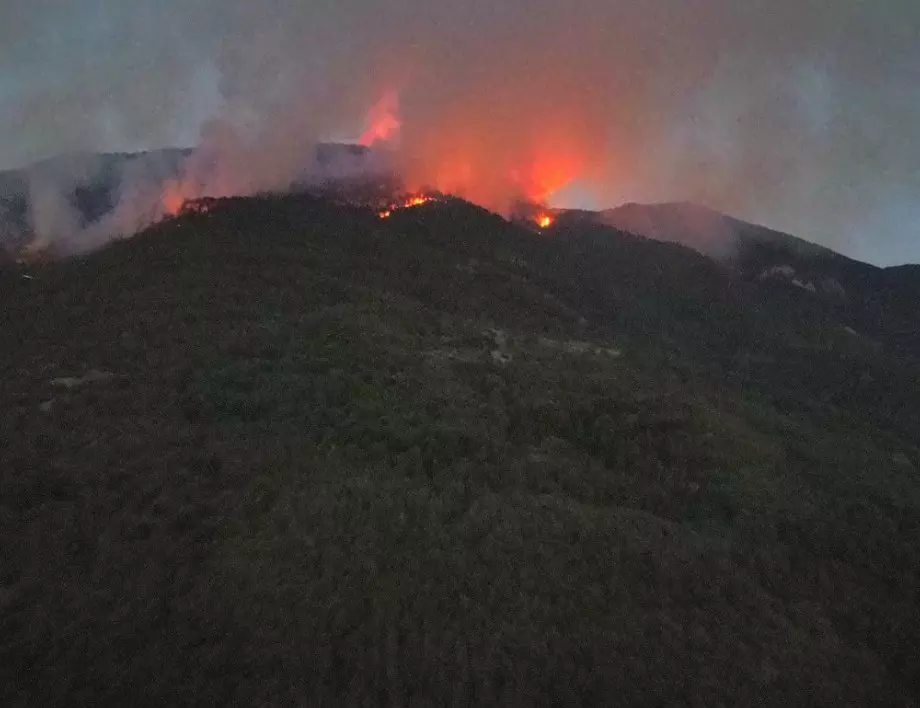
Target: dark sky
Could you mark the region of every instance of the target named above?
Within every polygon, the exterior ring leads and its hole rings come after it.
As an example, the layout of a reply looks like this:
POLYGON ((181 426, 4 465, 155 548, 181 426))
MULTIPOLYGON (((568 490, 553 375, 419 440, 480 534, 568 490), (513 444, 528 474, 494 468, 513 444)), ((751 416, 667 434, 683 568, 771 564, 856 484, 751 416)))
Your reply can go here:
POLYGON ((206 136, 229 126, 261 149, 260 170, 274 170, 309 140, 357 136, 369 107, 387 92, 398 92, 403 128, 399 143, 425 181, 470 182, 460 189, 483 203, 510 192, 522 182, 537 182, 548 190, 570 183, 554 200, 611 207, 626 201, 692 200, 817 241, 860 259, 882 264, 920 261, 920 2, 916 0, 458 0, 251 0, 0 0, 0 167, 13 167, 64 151, 136 149, 198 144, 207 121, 206 136))

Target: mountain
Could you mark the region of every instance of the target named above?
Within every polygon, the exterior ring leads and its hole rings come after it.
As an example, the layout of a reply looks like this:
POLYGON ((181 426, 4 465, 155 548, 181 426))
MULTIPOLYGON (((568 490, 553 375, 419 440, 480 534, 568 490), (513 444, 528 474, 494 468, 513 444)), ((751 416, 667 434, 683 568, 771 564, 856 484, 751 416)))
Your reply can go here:
MULTIPOLYGON (((0 659, 0 701, 5 705, 503 704, 550 705, 916 705, 919 685, 920 367, 899 346, 854 331, 846 304, 789 283, 751 277, 681 245, 642 238, 596 222, 562 216, 548 229, 514 223, 450 197, 379 217, 373 210, 301 195, 219 200, 87 256, 0 272, 0 659)), ((913 287, 916 268, 886 275, 913 287)))
MULTIPOLYGON (((611 226, 620 231, 689 247, 736 271, 745 280, 781 290, 797 289, 815 295, 812 299, 792 295, 789 305, 795 312, 803 308, 826 311, 825 316, 837 318, 857 334, 899 349, 902 354, 920 357, 920 271, 915 267, 881 269, 846 257, 803 239, 728 216, 703 206, 685 202, 654 204, 629 204, 602 212, 560 211, 566 223, 588 223, 611 226)), ((119 154, 78 153, 40 162, 22 170, 0 173, 0 265, 13 262, 34 238, 29 198, 39 201, 54 219, 60 210, 56 200, 63 199, 73 208, 79 229, 93 223, 112 211, 125 189, 130 193, 135 182, 158 184, 180 175, 192 150, 169 149, 145 153, 119 154)), ((326 142, 315 147, 291 188, 294 193, 306 190, 340 200, 368 203, 374 195, 394 189, 386 156, 359 145, 326 142)), ((71 225, 69 217, 62 227, 54 220, 46 231, 71 225)), ((55 256, 55 246, 53 242, 44 256, 55 256)))
MULTIPOLYGON (((77 190, 81 189, 108 193, 116 188, 125 170, 133 168, 142 171, 153 171, 153 167, 157 166, 157 172, 165 176, 178 175, 184 160, 192 153, 191 149, 167 148, 155 151, 132 153, 98 153, 84 152, 67 154, 44 160, 22 168, 0 172, 0 199, 26 199, 31 186, 51 182, 65 184, 77 190)), ((92 205, 88 205, 88 216, 92 216, 92 205)))
MULTIPOLYGON (((881 268, 848 258, 831 250, 790 235, 736 219, 705 207, 688 203, 632 204, 595 214, 590 218, 643 237, 685 245, 732 267, 750 281, 807 291, 848 321, 852 328, 872 338, 878 338, 920 356, 920 266, 881 268)), ((808 301, 794 296, 793 301, 799 303, 808 301)))
POLYGON ((782 248, 789 252, 803 257, 828 256, 834 254, 830 250, 796 237, 737 219, 701 205, 685 202, 673 202, 656 204, 644 204, 630 203, 617 208, 598 212, 596 216, 601 222, 622 230, 658 240, 678 243, 720 260, 732 261, 737 255, 738 250, 754 244, 764 244, 782 248))

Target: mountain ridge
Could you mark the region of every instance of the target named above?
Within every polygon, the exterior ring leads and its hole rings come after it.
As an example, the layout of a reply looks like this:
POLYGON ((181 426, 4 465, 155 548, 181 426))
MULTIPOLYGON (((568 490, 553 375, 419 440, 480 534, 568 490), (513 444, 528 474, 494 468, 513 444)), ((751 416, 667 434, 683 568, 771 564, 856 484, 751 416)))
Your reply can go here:
MULTIPOLYGON (((830 249, 782 232, 735 218, 704 206, 685 201, 648 204, 631 203, 603 211, 556 210, 564 222, 581 221, 604 225, 645 238, 678 244, 692 249, 737 272, 745 280, 767 286, 789 287, 819 298, 851 320, 854 329, 896 344, 904 351, 920 352, 920 265, 882 268, 846 257, 830 249)), ((150 165, 157 180, 179 175, 183 160, 193 153, 187 148, 142 153, 77 153, 43 161, 15 173, 0 173, 0 183, 19 184, 20 192, 0 198, 0 246, 5 246, 0 262, 12 263, 31 240, 29 208, 24 192, 32 181, 40 184, 44 175, 57 176, 74 189, 69 198, 82 224, 90 224, 106 215, 118 199, 119 179, 126 167, 134 163, 145 169, 150 165)), ((343 143, 328 143, 317 146, 314 163, 336 177, 322 189, 334 197, 337 187, 347 193, 336 164, 346 165, 348 170, 373 161, 373 151, 363 146, 343 143)), ((291 187, 295 191, 311 189, 307 181, 291 187)), ((45 257, 53 256, 53 249, 45 257)))
MULTIPOLYGON (((861 263, 829 248, 772 228, 748 222, 700 204, 685 201, 667 202, 650 203, 629 202, 616 207, 592 211, 563 209, 557 211, 572 214, 581 214, 628 232, 654 239, 680 243, 719 260, 731 261, 739 242, 776 245, 802 256, 827 256, 861 263)), ((181 161, 194 153, 194 148, 164 148, 142 152, 106 153, 79 152, 52 157, 22 167, 0 171, 0 208, 5 200, 20 200, 25 197, 31 177, 46 175, 65 175, 67 181, 91 191, 111 192, 111 181, 118 168, 131 161, 146 160, 170 166, 177 177, 181 161)), ((326 142, 318 144, 314 158, 319 165, 327 165, 344 156, 367 158, 374 153, 372 148, 352 143, 326 142)), ((304 184, 295 182, 294 189, 304 188, 304 184)), ((28 209, 19 205, 18 211, 25 214, 28 209)), ((0 210, 0 230, 4 213, 0 210)))

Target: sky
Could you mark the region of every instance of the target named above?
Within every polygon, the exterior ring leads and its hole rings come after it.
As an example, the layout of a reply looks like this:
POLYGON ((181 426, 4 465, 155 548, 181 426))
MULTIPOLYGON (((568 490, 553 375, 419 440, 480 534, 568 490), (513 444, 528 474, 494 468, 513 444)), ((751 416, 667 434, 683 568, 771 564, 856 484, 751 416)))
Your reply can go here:
POLYGON ((815 241, 862 260, 884 265, 920 261, 920 2, 913 0, 314 0, 0 0, 0 170, 62 153, 205 145, 228 165, 238 189, 283 184, 306 146, 317 140, 355 138, 368 128, 365 117, 381 100, 397 106, 402 127, 394 144, 410 178, 457 192, 495 209, 520 192, 562 205, 610 207, 629 201, 693 201, 815 241))

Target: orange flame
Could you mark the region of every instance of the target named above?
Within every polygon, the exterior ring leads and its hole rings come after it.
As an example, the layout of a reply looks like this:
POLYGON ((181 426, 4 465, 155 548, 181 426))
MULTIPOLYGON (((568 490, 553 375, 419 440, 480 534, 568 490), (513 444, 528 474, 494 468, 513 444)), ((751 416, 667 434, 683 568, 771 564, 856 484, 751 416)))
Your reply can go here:
POLYGON ((535 223, 541 228, 547 228, 551 226, 554 222, 553 217, 547 214, 541 214, 536 217, 535 223))
POLYGON ((548 74, 533 73, 531 63, 512 70, 513 62, 504 68, 479 73, 455 87, 435 75, 420 74, 406 94, 407 107, 401 132, 403 164, 400 168, 410 190, 427 186, 442 193, 455 195, 507 215, 516 203, 551 204, 555 194, 575 181, 594 181, 607 164, 606 127, 595 111, 585 104, 577 81, 569 81, 571 70, 548 58, 548 74), (418 102, 408 100, 418 94, 418 102))
POLYGON ((387 91, 370 110, 365 121, 365 127, 358 141, 360 145, 370 147, 379 142, 385 142, 393 140, 399 133, 401 126, 399 115, 399 101, 398 94, 393 91, 387 91))
POLYGON ((420 194, 410 196, 398 202, 394 202, 378 212, 379 219, 386 219, 390 217, 394 211, 402 209, 418 207, 431 202, 438 201, 435 197, 429 195, 420 194))
POLYGON ((432 198, 427 196, 415 196, 408 199, 402 204, 402 208, 406 208, 419 206, 424 204, 432 200, 432 198))
POLYGON ((164 212, 170 216, 176 216, 181 212, 186 200, 182 190, 182 185, 176 180, 169 180, 165 185, 162 200, 162 207, 164 212))
POLYGON ((517 199, 533 203, 546 203, 556 193, 577 179, 584 172, 584 162, 575 148, 569 149, 564 140, 555 136, 536 141, 525 149, 503 153, 500 145, 493 150, 464 139, 460 132, 455 143, 451 144, 448 131, 444 136, 429 138, 432 144, 418 146, 410 145, 408 149, 421 157, 416 164, 410 166, 408 177, 411 185, 430 184, 440 192, 454 194, 486 207, 503 212, 517 199))

